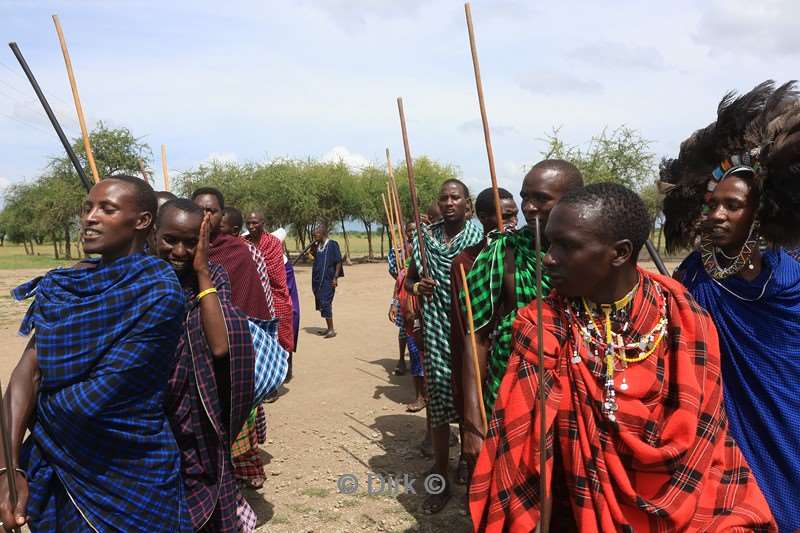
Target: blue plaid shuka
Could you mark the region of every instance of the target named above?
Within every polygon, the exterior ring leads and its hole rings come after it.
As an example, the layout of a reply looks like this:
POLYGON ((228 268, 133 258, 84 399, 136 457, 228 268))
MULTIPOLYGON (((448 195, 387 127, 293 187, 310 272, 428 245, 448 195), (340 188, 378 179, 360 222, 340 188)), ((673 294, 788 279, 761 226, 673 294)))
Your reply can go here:
POLYGON ((184 300, 177 278, 167 263, 155 258, 137 254, 105 264, 94 260, 94 268, 56 269, 11 291, 17 300, 36 296, 22 323, 19 333, 27 335, 34 330, 41 379, 31 434, 24 444, 21 463, 28 474, 30 496, 27 509, 32 532, 80 531, 171 532, 192 531, 181 486, 179 452, 163 407, 166 384, 175 362, 174 353, 180 333, 184 300))
POLYGON ((253 407, 256 407, 277 390, 285 379, 288 371, 288 353, 280 344, 278 338, 278 319, 267 321, 251 317, 247 319, 252 338, 255 355, 255 379, 253 407))

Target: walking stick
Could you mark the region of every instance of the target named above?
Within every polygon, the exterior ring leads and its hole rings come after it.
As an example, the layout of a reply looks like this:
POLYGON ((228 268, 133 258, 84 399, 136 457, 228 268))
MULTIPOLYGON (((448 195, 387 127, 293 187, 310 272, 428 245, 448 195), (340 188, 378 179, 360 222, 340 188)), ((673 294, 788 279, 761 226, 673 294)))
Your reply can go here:
MULTIPOLYGON (((12 508, 12 514, 15 513, 18 501, 16 483, 16 471, 11 451, 11 441, 9 433, 10 429, 8 428, 6 423, 5 408, 3 400, 2 386, 0 383, 0 429, 4 451, 4 455, 6 470, 5 474, 8 482, 9 498, 12 508)), ((20 533, 20 529, 17 525, 11 529, 16 533, 20 533)))
POLYGON ((170 192, 170 184, 168 170, 166 154, 166 146, 162 143, 161 148, 162 169, 164 184, 164 189, 166 192, 170 192))
POLYGON ((463 264, 459 264, 461 278, 464 288, 466 309, 467 313, 467 321, 469 329, 472 351, 472 360, 475 370, 475 376, 476 388, 478 395, 483 435, 486 436, 488 429, 484 402, 483 398, 482 383, 478 358, 477 355, 477 343, 472 310, 470 293, 465 270, 463 264))
POLYGON ((15 56, 32 87, 66 152, 82 183, 87 192, 92 188, 92 184, 86 175, 84 170, 71 145, 59 123, 38 83, 23 56, 18 46, 15 42, 10 42, 9 46, 15 56))
POLYGON ((386 195, 387 194, 381 193, 381 197, 383 202, 384 207, 392 243, 391 247, 394 251, 396 259, 400 261, 399 251, 397 247, 397 244, 393 219, 393 216, 391 212, 391 208, 387 202, 386 195))
POLYGON ((550 514, 550 502, 547 496, 546 451, 546 398, 544 386, 544 371, 543 330, 543 310, 541 250, 541 232, 539 216, 535 216, 535 247, 537 259, 536 264, 536 302, 537 322, 536 326, 537 336, 537 343, 539 399, 540 437, 539 447, 540 459, 540 485, 539 489, 540 495, 540 518, 538 528, 538 533, 545 533, 549 532, 550 514))
POLYGON ((402 264, 404 261, 404 256, 398 230, 397 231, 396 210, 393 200, 393 194, 391 188, 391 184, 387 182, 387 188, 384 202, 387 207, 387 212, 392 243, 392 247, 394 250, 396 259, 398 260, 398 264, 402 264))
POLYGON ((417 230, 417 237, 422 271, 421 273, 422 277, 429 275, 427 259, 425 252, 424 242, 420 220, 420 214, 414 175, 413 168, 413 163, 408 138, 402 97, 398 97, 397 100, 404 148, 410 195, 414 219, 417 230))
POLYGON ((504 229, 503 220, 493 154, 489 124, 486 110, 478 57, 473 26, 470 3, 465 3, 465 11, 472 59, 479 103, 490 174, 493 192, 497 221, 498 230, 502 233, 504 229))
POLYGON ((398 228, 400 232, 402 241, 403 251, 405 252, 407 245, 405 226, 405 220, 402 214, 402 210, 397 183, 394 176, 389 150, 390 149, 386 148, 387 167, 387 171, 392 188, 392 190, 396 207, 396 213, 398 228))
POLYGON ((651 240, 648 239, 645 244, 647 250, 660 274, 667 276, 671 276, 659 253, 653 244, 651 240))
POLYGON ((58 16, 53 14, 52 18, 54 22, 64 59, 79 121, 83 142, 91 172, 95 183, 99 183, 100 179, 90 142, 89 135, 73 69, 66 42, 58 16))

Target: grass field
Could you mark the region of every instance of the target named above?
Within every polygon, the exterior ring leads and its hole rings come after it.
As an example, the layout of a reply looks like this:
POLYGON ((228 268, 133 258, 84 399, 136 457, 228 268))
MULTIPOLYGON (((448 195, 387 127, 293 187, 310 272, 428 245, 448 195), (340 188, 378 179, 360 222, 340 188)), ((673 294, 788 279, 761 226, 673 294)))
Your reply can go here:
MULTIPOLYGON (((71 265, 76 260, 55 260, 52 245, 48 243, 35 247, 36 255, 30 256, 26 254, 23 246, 7 242, 0 249, 0 270, 33 269, 45 269, 71 265)), ((351 258, 367 257, 368 246, 366 237, 357 234, 353 235, 347 233, 350 245, 351 258)), ((297 254, 300 250, 296 249, 294 239, 290 238, 287 242, 291 254, 297 254)), ((374 251, 376 258, 380 253, 380 237, 373 239, 374 251)), ((333 234, 332 237, 338 241, 344 254, 344 239, 341 234, 333 234)), ((384 254, 388 253, 388 241, 384 240, 384 254)), ((73 256, 77 258, 77 251, 73 248, 73 256)))

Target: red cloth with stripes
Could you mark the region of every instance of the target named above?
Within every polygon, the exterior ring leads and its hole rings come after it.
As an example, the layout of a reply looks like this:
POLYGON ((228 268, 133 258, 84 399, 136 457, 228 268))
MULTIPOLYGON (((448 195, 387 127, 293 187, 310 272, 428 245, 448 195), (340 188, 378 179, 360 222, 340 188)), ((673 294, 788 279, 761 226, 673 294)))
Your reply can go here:
POLYGON ((246 244, 240 238, 218 233, 210 243, 209 250, 209 260, 222 266, 227 273, 231 283, 231 302, 248 316, 267 320, 271 318, 269 312, 264 291, 257 271, 257 267, 246 244))
MULTIPOLYGON (((710 317, 675 280, 640 270, 641 279, 629 316, 633 335, 650 332, 661 316, 662 298, 666 298, 669 324, 666 338, 654 353, 641 362, 629 364, 624 373, 629 389, 620 390, 621 372, 616 375, 617 404, 616 422, 611 422, 603 412, 604 366, 602 359, 590 354, 567 312, 569 303, 553 292, 546 301, 543 312, 546 402, 548 496, 553 498, 552 531, 580 530, 586 532, 625 531, 777 531, 770 510, 741 452, 728 433, 723 398, 718 337, 710 317), (576 342, 581 363, 571 363, 576 342)), ((470 490, 470 508, 475 531, 533 532, 539 518, 539 446, 540 410, 538 399, 536 308, 535 301, 521 310, 513 327, 513 350, 490 421, 488 433, 475 469, 470 490)))
POLYGON ((274 307, 276 316, 279 320, 278 335, 279 342, 283 348, 290 352, 294 352, 294 337, 292 315, 293 306, 288 288, 283 258, 283 249, 281 241, 276 237, 268 233, 262 233, 258 241, 254 243, 264 258, 271 287, 274 307))

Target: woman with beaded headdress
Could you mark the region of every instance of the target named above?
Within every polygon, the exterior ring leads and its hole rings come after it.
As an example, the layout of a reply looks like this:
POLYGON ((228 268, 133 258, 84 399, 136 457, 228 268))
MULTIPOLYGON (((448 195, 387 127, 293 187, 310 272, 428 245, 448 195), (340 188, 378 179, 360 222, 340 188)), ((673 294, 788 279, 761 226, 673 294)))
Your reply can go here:
POLYGON ((729 92, 720 103, 716 121, 682 143, 679 158, 663 163, 661 177, 664 192, 665 234, 669 251, 693 245, 698 248, 681 264, 675 275, 714 319, 720 338, 725 401, 731 432, 746 457, 768 501, 781 531, 794 531, 800 528, 800 507, 796 506, 800 475, 800 264, 786 253, 780 246, 794 246, 800 233, 800 105, 793 81, 776 89, 772 81, 765 82, 741 97, 729 92))

